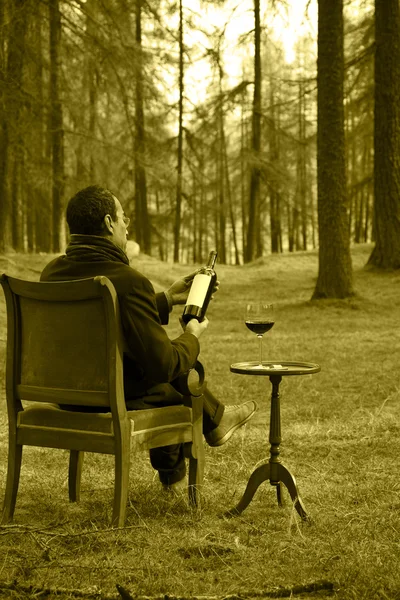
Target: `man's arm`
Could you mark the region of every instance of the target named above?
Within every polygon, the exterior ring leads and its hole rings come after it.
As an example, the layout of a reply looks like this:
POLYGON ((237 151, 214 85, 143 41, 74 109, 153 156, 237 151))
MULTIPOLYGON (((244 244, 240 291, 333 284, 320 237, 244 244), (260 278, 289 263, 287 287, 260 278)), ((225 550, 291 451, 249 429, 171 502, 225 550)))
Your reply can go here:
POLYGON ((173 306, 180 304, 185 304, 193 279, 197 272, 197 270, 189 275, 182 278, 174 282, 169 289, 164 292, 156 294, 156 298, 157 306, 162 325, 167 325, 169 321, 169 314, 172 310, 173 306))
POLYGON ((170 340, 161 324, 158 308, 158 303, 154 289, 150 281, 143 277, 140 281, 135 281, 134 289, 129 293, 120 296, 120 305, 121 319, 125 337, 130 355, 140 367, 146 379, 155 383, 163 383, 172 381, 181 374, 192 368, 196 361, 200 348, 196 333, 201 333, 202 329, 197 332, 195 324, 174 340, 170 340))
POLYGON ((162 325, 168 325, 169 319, 169 315, 172 309, 172 304, 171 306, 169 302, 167 296, 165 292, 161 292, 156 294, 156 301, 157 309, 162 325))

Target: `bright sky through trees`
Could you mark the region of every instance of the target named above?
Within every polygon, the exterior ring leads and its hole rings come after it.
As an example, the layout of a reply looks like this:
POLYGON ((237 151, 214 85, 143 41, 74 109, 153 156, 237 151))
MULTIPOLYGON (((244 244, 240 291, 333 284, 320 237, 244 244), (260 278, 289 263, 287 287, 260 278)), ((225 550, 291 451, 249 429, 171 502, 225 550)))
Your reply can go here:
MULTIPOLYGON (((224 73, 228 80, 228 85, 233 86, 243 78, 243 60, 246 56, 251 57, 252 49, 252 32, 254 28, 253 0, 228 0, 223 9, 213 4, 200 6, 199 0, 186 0, 185 10, 191 15, 195 28, 190 31, 186 28, 185 43, 189 49, 192 65, 187 65, 185 77, 186 94, 193 99, 203 100, 206 95, 207 81, 212 78, 209 58, 204 58, 210 45, 210 37, 205 34, 215 33, 214 39, 224 31, 220 49, 224 73), (246 43, 240 44, 247 38, 246 43)), ((287 3, 281 2, 272 7, 272 2, 262 2, 261 17, 265 34, 274 42, 283 46, 286 62, 290 64, 295 60, 295 44, 303 36, 309 36, 316 41, 317 21, 317 0, 287 0, 287 3)))

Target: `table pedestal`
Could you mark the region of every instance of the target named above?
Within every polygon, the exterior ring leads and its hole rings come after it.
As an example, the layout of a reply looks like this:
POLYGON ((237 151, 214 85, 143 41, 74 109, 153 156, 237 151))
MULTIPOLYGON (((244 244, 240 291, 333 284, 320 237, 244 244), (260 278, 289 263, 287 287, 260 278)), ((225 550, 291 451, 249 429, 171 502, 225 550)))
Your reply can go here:
POLYGON ((237 506, 225 513, 226 518, 240 515, 250 503, 258 488, 265 481, 269 481, 271 485, 276 487, 278 504, 282 507, 282 487, 286 486, 296 510, 304 521, 310 520, 300 496, 294 476, 290 472, 281 462, 280 457, 281 430, 279 386, 283 375, 297 375, 316 372, 320 370, 319 365, 304 363, 282 363, 289 366, 280 375, 278 369, 271 368, 269 372, 255 372, 253 367, 248 367, 245 363, 231 366, 231 370, 238 373, 260 375, 268 375, 272 386, 269 437, 270 447, 270 457, 268 462, 257 467, 250 477, 244 493, 237 506))

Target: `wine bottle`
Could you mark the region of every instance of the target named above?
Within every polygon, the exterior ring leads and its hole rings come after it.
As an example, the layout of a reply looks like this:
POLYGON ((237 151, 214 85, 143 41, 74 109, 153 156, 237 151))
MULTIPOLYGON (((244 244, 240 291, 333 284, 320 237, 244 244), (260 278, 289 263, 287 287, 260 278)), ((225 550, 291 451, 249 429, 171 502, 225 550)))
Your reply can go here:
POLYGON ((208 260, 207 265, 201 268, 194 278, 191 287, 182 316, 183 322, 188 323, 192 318, 196 318, 201 323, 204 319, 206 312, 214 287, 217 277, 214 268, 217 256, 217 251, 211 251, 208 260))

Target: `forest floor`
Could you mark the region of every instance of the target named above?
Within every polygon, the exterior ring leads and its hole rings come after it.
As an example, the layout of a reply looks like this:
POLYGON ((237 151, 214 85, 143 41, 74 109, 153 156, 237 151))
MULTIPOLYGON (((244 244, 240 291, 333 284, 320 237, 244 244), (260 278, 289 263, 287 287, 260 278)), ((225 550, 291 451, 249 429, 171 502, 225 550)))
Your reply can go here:
MULTIPOLYGON (((205 364, 210 389, 226 403, 238 403, 254 397, 260 405, 256 416, 221 448, 206 448, 206 465, 201 514, 191 513, 183 498, 172 500, 161 495, 159 483, 145 452, 133 459, 126 528, 109 529, 113 488, 113 458, 94 454, 85 456, 81 503, 69 504, 67 487, 68 453, 60 450, 25 448, 14 524, 0 527, 0 595, 15 598, 72 598, 77 597, 118 598, 116 583, 135 597, 224 598, 289 597, 315 598, 328 595, 339 600, 400 599, 400 272, 378 272, 364 267, 372 247, 364 245, 352 249, 356 296, 342 301, 311 301, 319 265, 315 251, 268 257, 243 267, 218 266, 221 287, 209 310, 210 325, 202 340, 201 361, 205 364), (262 298, 277 306, 276 325, 264 338, 265 359, 276 362, 288 360, 320 363, 320 374, 284 379, 281 386, 282 460, 295 476, 305 505, 313 520, 303 523, 288 500, 283 508, 277 506, 275 488, 263 483, 242 516, 227 520, 222 514, 237 503, 254 468, 268 456, 269 382, 264 378, 243 376, 230 373, 230 363, 257 359, 257 339, 244 325, 245 303, 262 298)), ((6 334, 4 300, 1 296, 0 327, 1 410, 0 415, 0 497, 4 489, 7 459, 7 424, 4 396, 4 358, 6 334)), ((139 257, 132 262, 161 289, 192 270, 191 266, 164 264, 148 257, 139 257)), ((23 278, 36 279, 49 256, 0 256, 0 271, 23 278)), ((179 334, 178 311, 175 307, 168 330, 171 338, 179 334)))

